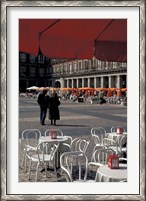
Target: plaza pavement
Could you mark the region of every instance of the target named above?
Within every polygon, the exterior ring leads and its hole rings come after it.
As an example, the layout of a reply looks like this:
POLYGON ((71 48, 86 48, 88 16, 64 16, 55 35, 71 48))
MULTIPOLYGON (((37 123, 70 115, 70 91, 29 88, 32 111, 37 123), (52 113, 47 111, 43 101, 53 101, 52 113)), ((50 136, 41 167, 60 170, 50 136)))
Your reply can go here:
MULTIPOLYGON (((104 105, 85 103, 79 103, 73 102, 69 100, 65 101, 61 101, 60 110, 60 120, 58 120, 56 126, 51 126, 47 114, 46 121, 46 125, 42 126, 39 122, 39 106, 37 103, 36 99, 24 97, 20 97, 19 102, 19 139, 21 136, 21 134, 24 129, 33 128, 39 129, 43 135, 46 129, 55 128, 61 129, 65 135, 70 135, 73 139, 77 137, 81 137, 91 141, 87 150, 87 155, 89 160, 91 159, 92 151, 93 151, 94 143, 91 137, 90 131, 92 127, 101 127, 105 128, 107 132, 110 132, 110 128, 113 126, 122 126, 127 130, 127 106, 108 104, 102 104, 104 105)), ((38 180, 46 182, 52 181, 56 181, 55 176, 54 178, 54 173, 50 172, 49 171, 47 180, 44 173, 39 174, 38 180)), ((19 167, 19 181, 28 182, 27 175, 28 174, 24 172, 24 168, 19 167)), ((19 146, 19 166, 21 165, 22 155, 22 150, 19 146)), ((35 175, 35 166, 31 174, 31 180, 29 181, 34 181, 35 175)), ((64 177, 60 177, 59 180, 61 182, 65 181, 64 177)), ((94 177, 94 172, 93 174, 90 175, 94 177)))

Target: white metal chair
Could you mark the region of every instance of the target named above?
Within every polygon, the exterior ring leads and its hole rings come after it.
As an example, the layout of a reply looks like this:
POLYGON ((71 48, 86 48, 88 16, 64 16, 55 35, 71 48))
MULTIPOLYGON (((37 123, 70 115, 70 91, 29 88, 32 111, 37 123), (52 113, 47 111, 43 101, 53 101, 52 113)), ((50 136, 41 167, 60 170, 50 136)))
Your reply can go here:
POLYGON ((122 156, 124 152, 127 153, 127 149, 126 145, 124 148, 123 146, 127 141, 127 135, 122 134, 118 134, 120 135, 116 138, 116 141, 112 139, 106 138, 103 139, 103 145, 107 148, 111 148, 117 153, 119 157, 123 157, 122 156))
POLYGON ((102 144, 105 148, 109 148, 113 149, 116 153, 117 154, 119 154, 118 149, 118 147, 116 141, 112 139, 106 138, 104 138, 102 142, 102 144))
POLYGON ((37 182, 39 169, 40 166, 45 168, 46 178, 47 176, 47 166, 50 165, 48 166, 52 165, 53 168, 58 182, 57 170, 56 169, 55 159, 55 155, 57 152, 59 145, 60 144, 52 144, 52 142, 40 142, 37 147, 36 153, 35 151, 31 156, 28 152, 27 155, 30 161, 29 168, 28 180, 29 178, 30 180, 30 174, 31 170, 32 162, 37 163, 36 169, 36 173, 35 182, 37 182), (52 146, 49 145, 51 144, 52 146), (51 150, 50 148, 51 146, 51 150))
POLYGON ((39 138, 41 137, 41 133, 40 130, 36 129, 27 129, 23 130, 20 141, 22 149, 23 149, 22 165, 22 168, 24 165, 25 169, 26 172, 27 168, 27 158, 26 151, 27 153, 33 151, 37 149, 37 146, 39 142, 39 138))
POLYGON ((122 135, 117 138, 117 142, 119 155, 121 157, 123 157, 124 153, 127 155, 127 135, 123 135, 125 134, 122 135))
POLYGON ((78 144, 78 146, 76 146, 76 151, 80 151, 82 153, 86 153, 88 146, 90 142, 90 140, 81 139, 78 144))
POLYGON ((74 138, 71 143, 70 146, 70 150, 72 151, 76 151, 79 141, 80 143, 81 138, 77 138, 79 137, 75 138, 74 138))
MULTIPOLYGON (((105 148, 101 147, 103 148, 96 149, 93 154, 92 160, 88 163, 88 173, 90 173, 90 167, 93 166, 96 168, 96 174, 97 176, 97 172, 99 167, 107 164, 108 162, 108 158, 109 154, 116 154, 115 151, 110 148, 105 148)), ((95 175, 95 182, 97 178, 95 175)))
POLYGON ((58 137, 59 136, 63 136, 63 131, 59 129, 53 129, 55 128, 51 129, 47 129, 44 134, 45 138, 46 136, 50 136, 51 132, 53 131, 57 132, 58 137))
POLYGON ((66 136, 63 136, 68 138, 68 140, 60 144, 59 149, 61 153, 67 152, 72 150, 71 149, 72 137, 70 136, 64 135, 66 136))
POLYGON ((90 142, 91 141, 81 138, 75 138, 71 141, 70 145, 68 145, 70 149, 70 151, 80 151, 82 153, 86 153, 88 146, 90 142))
POLYGON ((69 182, 85 182, 87 177, 87 171, 88 159, 86 155, 87 154, 82 153, 82 155, 80 151, 73 151, 69 152, 66 152, 61 155, 60 159, 61 171, 61 175, 65 174, 66 181, 69 182), (75 170, 75 175, 74 173, 75 170))
POLYGON ((106 131, 103 127, 93 127, 95 128, 91 128, 91 134, 95 143, 95 145, 101 145, 103 140, 106 136, 107 132, 106 131))

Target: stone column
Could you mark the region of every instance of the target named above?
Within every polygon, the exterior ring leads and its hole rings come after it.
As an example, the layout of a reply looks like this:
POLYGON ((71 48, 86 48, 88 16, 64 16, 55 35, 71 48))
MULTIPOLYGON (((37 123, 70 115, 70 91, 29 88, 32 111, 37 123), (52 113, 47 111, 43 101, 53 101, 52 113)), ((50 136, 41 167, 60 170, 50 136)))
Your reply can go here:
POLYGON ((69 88, 69 79, 67 79, 67 88, 69 88))
POLYGON ((113 77, 109 76, 108 78, 109 88, 112 88, 112 79, 111 78, 113 77))
POLYGON ((90 78, 88 78, 88 87, 90 87, 90 78))
POLYGON ((120 88, 121 87, 120 80, 120 75, 117 75, 117 88, 120 88))
POLYGON ((77 89, 79 86, 79 81, 80 80, 76 79, 76 83, 77 87, 76 85, 77 89))
POLYGON ((61 89, 62 88, 64 88, 64 78, 60 78, 61 89))
POLYGON ((82 78, 82 87, 84 87, 84 78, 82 78))
POLYGON ((97 79, 98 78, 94 77, 94 88, 97 88, 97 79))
POLYGON ((72 88, 74 88, 74 82, 72 78, 72 88))
POLYGON ((102 75, 101 80, 101 88, 105 87, 104 86, 104 80, 102 75))

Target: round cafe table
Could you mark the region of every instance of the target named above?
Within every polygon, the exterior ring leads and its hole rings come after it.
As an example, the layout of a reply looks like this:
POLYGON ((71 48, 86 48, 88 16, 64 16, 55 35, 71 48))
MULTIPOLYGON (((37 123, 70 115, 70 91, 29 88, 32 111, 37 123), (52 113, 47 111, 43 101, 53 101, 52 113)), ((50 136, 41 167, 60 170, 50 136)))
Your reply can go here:
POLYGON ((123 180, 127 180, 127 164, 119 164, 119 169, 111 169, 107 166, 109 165, 104 165, 98 168, 96 176, 96 181, 99 182, 118 182, 123 180))
POLYGON ((66 136, 57 136, 57 138, 56 139, 52 139, 51 136, 43 136, 41 137, 40 137, 39 141, 42 142, 43 142, 47 141, 48 143, 48 141, 54 143, 52 142, 56 143, 59 143, 64 142, 68 140, 68 137, 66 136))

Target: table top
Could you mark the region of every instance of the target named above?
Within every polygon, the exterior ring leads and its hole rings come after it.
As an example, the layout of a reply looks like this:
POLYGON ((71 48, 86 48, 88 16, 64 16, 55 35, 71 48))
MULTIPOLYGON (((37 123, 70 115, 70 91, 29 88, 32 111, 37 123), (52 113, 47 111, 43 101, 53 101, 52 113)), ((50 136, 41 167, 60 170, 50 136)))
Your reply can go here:
POLYGON ((69 139, 68 138, 67 136, 57 136, 57 138, 56 139, 52 139, 51 136, 43 136, 41 137, 40 137, 39 141, 42 142, 43 140, 43 142, 47 141, 52 142, 63 142, 69 139))
POLYGON ((114 136, 127 135, 127 132, 123 132, 122 134, 117 134, 116 132, 112 132, 110 133, 106 133, 109 135, 114 136))
POLYGON ((98 168, 98 180, 111 181, 122 180, 126 180, 127 178, 127 164, 119 164, 119 169, 112 169, 107 166, 109 165, 104 165, 98 168))

